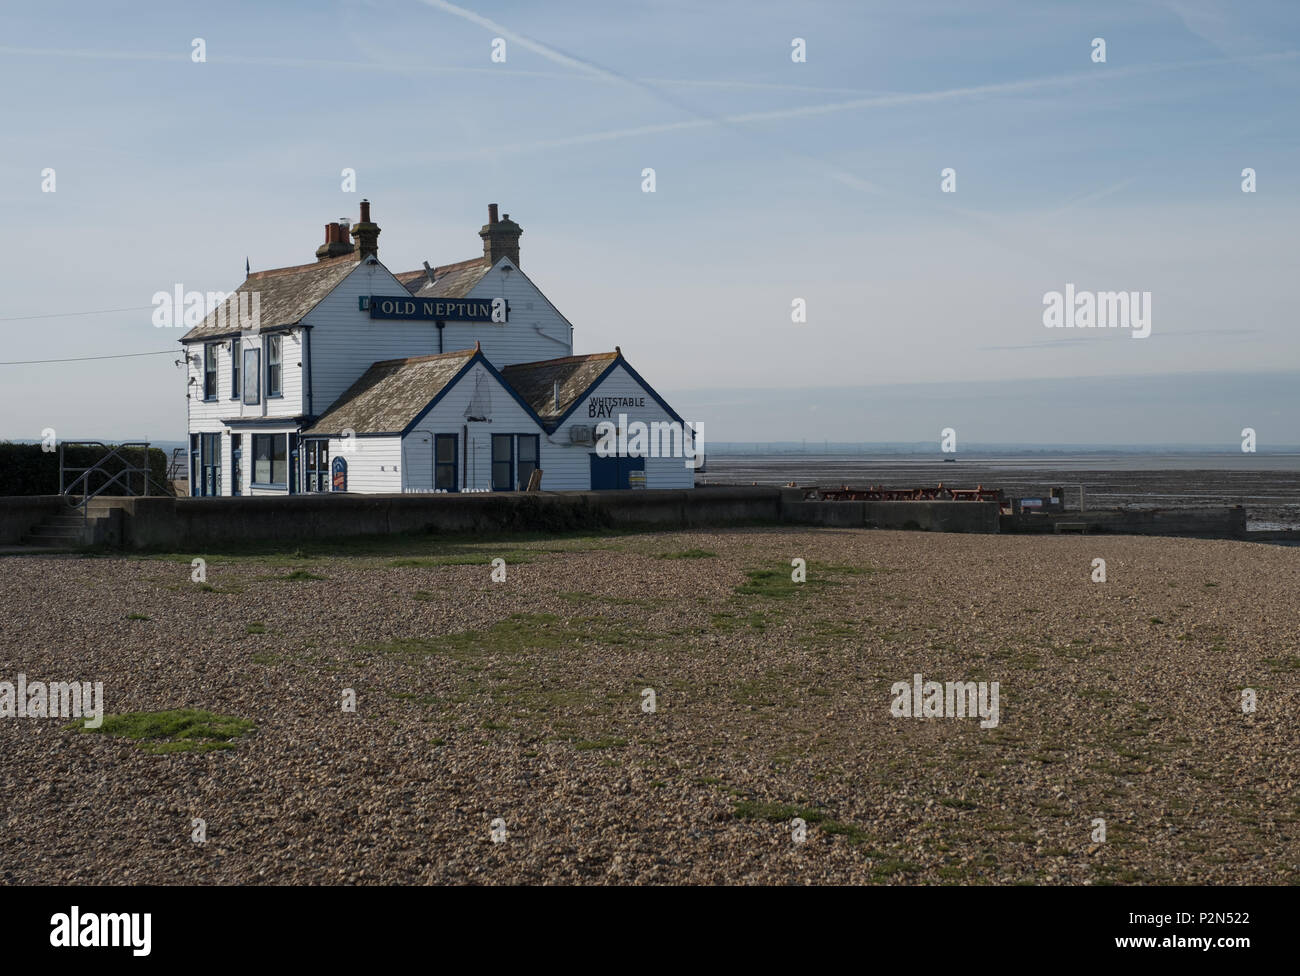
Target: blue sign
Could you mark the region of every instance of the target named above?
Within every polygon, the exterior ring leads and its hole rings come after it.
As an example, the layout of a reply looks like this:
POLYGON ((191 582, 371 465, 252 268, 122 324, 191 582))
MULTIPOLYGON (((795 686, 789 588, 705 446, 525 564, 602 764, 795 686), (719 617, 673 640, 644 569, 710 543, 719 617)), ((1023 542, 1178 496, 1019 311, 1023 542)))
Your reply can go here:
POLYGON ((359 300, 361 310, 368 310, 371 319, 379 319, 478 322, 492 322, 503 323, 508 321, 509 304, 504 298, 486 299, 436 299, 407 296, 400 297, 362 296, 359 300))
POLYGON ((332 490, 339 492, 347 492, 347 463, 345 459, 341 457, 336 457, 332 460, 331 469, 331 474, 332 490))

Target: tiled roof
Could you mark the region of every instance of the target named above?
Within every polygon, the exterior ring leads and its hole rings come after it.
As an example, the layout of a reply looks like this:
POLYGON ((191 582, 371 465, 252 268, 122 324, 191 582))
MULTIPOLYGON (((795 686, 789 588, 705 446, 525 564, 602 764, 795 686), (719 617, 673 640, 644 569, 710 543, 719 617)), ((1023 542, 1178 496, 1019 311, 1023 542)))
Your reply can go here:
POLYGON ((501 369, 502 377, 545 422, 550 423, 558 420, 592 385, 600 376, 621 355, 617 350, 613 352, 575 356, 507 366, 501 369), (556 403, 555 386, 559 382, 559 399, 556 403))
POLYGON ((486 257, 479 257, 456 263, 434 268, 434 281, 431 285, 424 270, 405 272, 395 275, 413 295, 423 298, 447 298, 456 299, 465 298, 491 268, 486 257))
MULTIPOLYGON (((258 308, 261 328, 267 329, 296 324, 333 290, 359 263, 358 255, 352 254, 304 265, 256 272, 250 274, 242 285, 200 323, 182 337, 182 342, 197 339, 213 339, 237 334, 241 331, 238 315, 237 296, 241 293, 259 293, 258 308)), ((253 306, 251 298, 243 300, 245 311, 251 313, 253 306)))
POLYGON ((337 435, 347 428, 358 434, 381 434, 402 432, 456 376, 477 353, 477 348, 435 355, 375 362, 321 417, 303 436, 337 435))

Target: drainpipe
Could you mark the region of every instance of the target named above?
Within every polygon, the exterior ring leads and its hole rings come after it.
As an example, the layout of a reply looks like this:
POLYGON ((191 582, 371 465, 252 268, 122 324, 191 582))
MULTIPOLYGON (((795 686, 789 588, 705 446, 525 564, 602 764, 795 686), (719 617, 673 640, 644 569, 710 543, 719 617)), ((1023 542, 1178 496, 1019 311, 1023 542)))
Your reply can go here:
MULTIPOLYGON (((571 351, 572 342, 570 337, 570 342, 567 343, 563 340, 555 337, 547 333, 539 326, 534 323, 533 328, 539 335, 560 345, 569 347, 571 351)), ((572 332, 572 327, 570 327, 570 331, 572 332)))
POLYGON ((311 329, 304 327, 302 331, 304 354, 306 389, 306 413, 309 418, 313 416, 311 357, 310 340, 311 329))
POLYGON ((466 423, 463 427, 462 447, 463 461, 461 468, 461 491, 463 492, 467 486, 466 480, 468 471, 468 426, 466 423))

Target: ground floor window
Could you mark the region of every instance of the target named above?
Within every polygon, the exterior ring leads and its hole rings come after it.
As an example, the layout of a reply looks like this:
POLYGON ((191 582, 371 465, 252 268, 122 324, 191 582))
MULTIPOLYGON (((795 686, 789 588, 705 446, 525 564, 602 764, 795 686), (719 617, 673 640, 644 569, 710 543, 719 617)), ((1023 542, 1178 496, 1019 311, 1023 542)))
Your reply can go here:
POLYGON ((496 491, 524 490, 533 471, 538 465, 539 435, 492 434, 492 489, 496 491))
POLYGON ((539 448, 539 435, 518 435, 517 442, 517 469, 516 482, 520 490, 526 489, 533 472, 538 466, 539 448))
POLYGON ((491 486, 494 491, 508 491, 513 490, 512 478, 514 454, 513 452, 514 438, 512 434, 493 434, 491 438, 491 486))
POLYGON ((434 478, 434 489, 452 492, 458 491, 457 453, 458 449, 458 437, 454 434, 436 434, 435 439, 434 478))
POLYGON ((287 488, 289 479, 288 462, 288 435, 284 433, 276 434, 252 434, 253 462, 253 484, 258 487, 287 488))

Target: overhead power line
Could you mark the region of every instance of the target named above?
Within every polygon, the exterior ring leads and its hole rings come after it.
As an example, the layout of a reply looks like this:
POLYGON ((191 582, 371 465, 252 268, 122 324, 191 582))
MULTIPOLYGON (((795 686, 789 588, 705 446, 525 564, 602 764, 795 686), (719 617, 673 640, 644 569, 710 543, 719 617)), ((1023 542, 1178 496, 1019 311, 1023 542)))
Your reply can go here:
POLYGON ((152 309, 157 306, 150 306, 71 312, 9 317, 0 317, 0 321, 15 321, 50 318, 114 313, 119 312, 145 310, 152 309))
POLYGON ((164 355, 179 356, 183 354, 180 349, 160 351, 109 355, 23 361, 0 361, 0 366, 62 363, 139 357, 155 355, 164 355))

